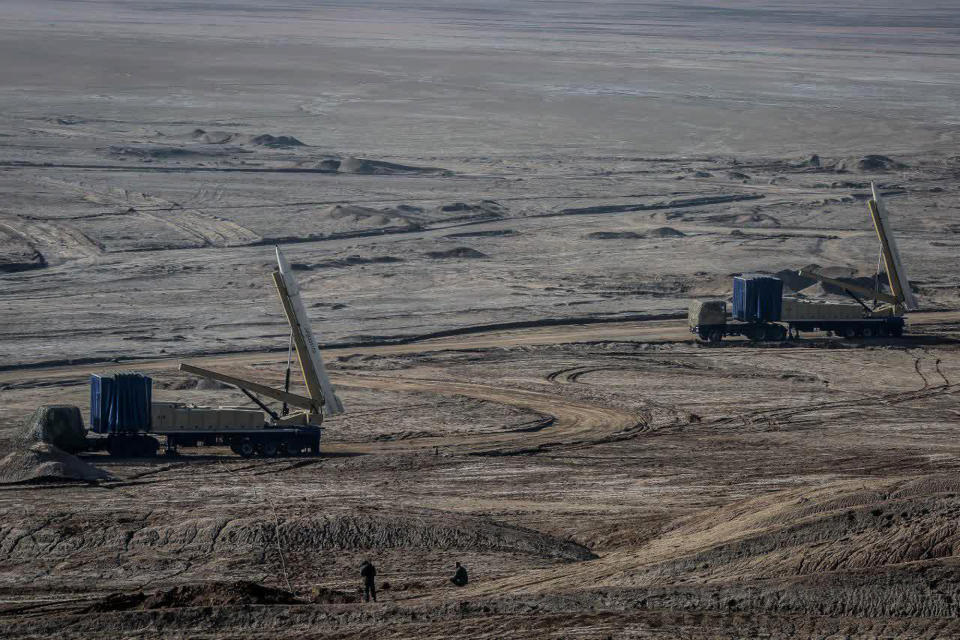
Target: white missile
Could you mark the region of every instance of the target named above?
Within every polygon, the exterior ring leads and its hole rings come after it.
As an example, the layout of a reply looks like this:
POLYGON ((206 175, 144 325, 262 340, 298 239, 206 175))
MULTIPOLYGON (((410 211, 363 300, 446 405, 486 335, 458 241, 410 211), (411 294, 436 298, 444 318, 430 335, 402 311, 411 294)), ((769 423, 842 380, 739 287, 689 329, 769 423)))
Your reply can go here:
POLYGON ((310 395, 318 404, 322 403, 325 416, 334 416, 344 412, 344 407, 336 394, 325 369, 322 358, 300 295, 300 288, 289 264, 277 246, 276 253, 279 270, 274 276, 285 312, 294 335, 294 340, 304 379, 310 395))

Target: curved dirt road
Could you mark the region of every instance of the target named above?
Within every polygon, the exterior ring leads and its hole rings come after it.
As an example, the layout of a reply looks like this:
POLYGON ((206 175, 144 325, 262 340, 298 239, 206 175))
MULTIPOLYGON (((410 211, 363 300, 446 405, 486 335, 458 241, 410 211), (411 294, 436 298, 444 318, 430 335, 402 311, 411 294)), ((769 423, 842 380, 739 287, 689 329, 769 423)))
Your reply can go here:
POLYGON ((533 431, 527 430, 489 434, 460 435, 391 442, 379 442, 363 445, 347 444, 327 446, 330 451, 358 451, 368 449, 383 453, 394 451, 455 446, 458 453, 468 453, 476 455, 507 455, 538 451, 559 446, 576 446, 632 437, 646 430, 648 425, 640 416, 624 410, 597 406, 574 401, 551 393, 464 382, 420 379, 402 379, 363 375, 336 375, 331 377, 338 387, 351 387, 395 391, 428 392, 443 395, 457 395, 514 406, 552 416, 553 420, 533 431))

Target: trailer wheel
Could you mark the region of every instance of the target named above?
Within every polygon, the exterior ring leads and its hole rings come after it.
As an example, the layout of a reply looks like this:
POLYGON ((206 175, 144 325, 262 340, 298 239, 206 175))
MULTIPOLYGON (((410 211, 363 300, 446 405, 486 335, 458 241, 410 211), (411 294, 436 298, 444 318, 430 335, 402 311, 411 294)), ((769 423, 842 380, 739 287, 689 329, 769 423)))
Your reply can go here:
POLYGON ((245 440, 239 444, 235 450, 241 456, 245 458, 249 458, 253 456, 256 452, 254 444, 250 440, 245 440))
POLYGON ((868 339, 874 337, 875 333, 874 328, 868 326, 863 328, 863 337, 868 339))
POLYGON ((141 435, 125 435, 123 436, 111 435, 108 440, 108 450, 111 456, 124 458, 153 457, 155 456, 159 447, 159 442, 154 438, 150 436, 139 434, 141 435))
POLYGON ((844 338, 851 339, 856 336, 856 332, 855 328, 851 326, 843 327, 842 334, 844 338))
POLYGON ((131 457, 131 451, 132 447, 130 447, 127 438, 111 435, 108 439, 108 452, 113 457, 131 457))
POLYGON ((278 443, 274 440, 267 440, 263 445, 262 452, 265 457, 274 457, 278 455, 279 451, 278 443))
POLYGON ((765 328, 764 333, 764 339, 770 341, 781 341, 785 339, 786 335, 785 329, 779 325, 770 325, 765 328))
POLYGON ((154 438, 150 436, 142 436, 138 439, 137 446, 137 457, 155 457, 159 448, 159 442, 154 438))

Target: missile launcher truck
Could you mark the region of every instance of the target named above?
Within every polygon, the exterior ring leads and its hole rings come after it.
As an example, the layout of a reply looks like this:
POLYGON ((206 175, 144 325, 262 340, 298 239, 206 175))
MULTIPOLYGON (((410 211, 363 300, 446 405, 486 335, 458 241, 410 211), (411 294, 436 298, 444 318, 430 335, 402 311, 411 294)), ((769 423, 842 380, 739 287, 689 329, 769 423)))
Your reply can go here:
POLYGON ((782 282, 777 278, 760 275, 736 276, 733 281, 732 313, 728 315, 725 300, 692 301, 688 313, 689 329, 704 341, 719 342, 726 336, 744 336, 754 341, 775 340, 798 337, 801 332, 821 331, 850 338, 900 337, 904 331, 906 310, 916 310, 917 303, 911 290, 895 239, 890 231, 886 211, 875 188, 872 184, 872 197, 867 204, 880 244, 880 264, 884 266, 890 293, 874 289, 827 277, 815 271, 801 270, 798 275, 813 279, 841 290, 855 302, 847 304, 827 303, 783 296, 782 282))
POLYGON ((341 414, 344 409, 329 380, 290 265, 277 247, 278 269, 272 274, 291 332, 284 390, 188 364, 180 364, 180 370, 236 387, 259 407, 199 407, 170 402, 154 402, 152 395, 152 380, 148 377, 137 373, 108 376, 91 375, 90 429, 99 436, 89 439, 92 449, 107 449, 111 454, 126 457, 155 455, 160 445, 157 437, 164 437, 167 453, 174 453, 179 446, 228 446, 237 454, 244 457, 259 456, 295 455, 307 452, 319 453, 323 417, 341 414), (309 396, 290 393, 290 373, 294 347, 309 396), (284 404, 279 413, 262 400, 262 396, 284 404))

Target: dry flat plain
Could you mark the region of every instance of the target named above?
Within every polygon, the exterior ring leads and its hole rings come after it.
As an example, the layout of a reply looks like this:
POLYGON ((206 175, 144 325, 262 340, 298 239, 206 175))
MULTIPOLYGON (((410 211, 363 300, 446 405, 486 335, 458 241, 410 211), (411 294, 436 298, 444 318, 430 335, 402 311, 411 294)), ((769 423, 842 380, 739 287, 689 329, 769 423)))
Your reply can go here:
MULTIPOLYGON (((5 637, 382 638, 960 637, 960 317, 958 181, 960 174, 960 16, 949 1, 653 3, 639 2, 228 2, 8 0, 0 10, 0 455, 16 449, 15 433, 38 404, 69 403, 88 411, 88 374, 138 369, 155 377, 154 398, 217 405, 244 402, 235 390, 211 388, 176 371, 180 360, 281 385, 288 331, 269 278, 276 243, 293 263, 347 414, 327 421, 322 456, 243 460, 215 447, 148 460, 86 455, 111 481, 0 485, 0 635, 5 637), (696 344, 682 319, 689 299, 729 296, 731 274, 832 267, 836 275, 873 276, 878 248, 864 205, 872 181, 885 196, 918 300, 904 339, 868 341, 813 335, 792 343, 696 344), (380 570, 380 603, 357 603, 358 567, 368 557, 380 570), (470 569, 471 583, 459 590, 447 581, 457 560, 470 569)), ((829 294, 790 280, 807 297, 829 294)))

